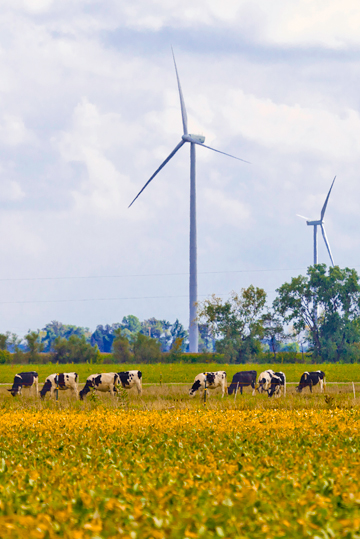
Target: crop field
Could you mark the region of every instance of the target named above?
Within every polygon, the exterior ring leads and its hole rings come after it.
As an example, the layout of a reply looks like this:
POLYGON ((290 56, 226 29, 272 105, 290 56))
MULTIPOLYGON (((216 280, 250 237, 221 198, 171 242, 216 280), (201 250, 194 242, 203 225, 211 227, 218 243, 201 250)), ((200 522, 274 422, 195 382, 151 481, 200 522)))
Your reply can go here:
MULTIPOLYGON (((340 382, 327 385, 325 395, 315 387, 311 395, 307 388, 300 396, 295 391, 295 385, 288 385, 287 396, 276 399, 263 394, 254 396, 250 388, 245 389, 243 395, 221 397, 219 390, 211 391, 205 406, 200 396, 190 399, 188 391, 195 375, 211 366, 187 365, 141 365, 146 384, 142 397, 134 390, 120 390, 117 396, 94 392, 89 394, 84 402, 77 401, 69 391, 60 393, 58 402, 48 396, 42 401, 34 396, 12 397, 6 390, 8 386, 0 386, 0 539, 32 538, 37 539, 108 539, 187 539, 195 538, 260 539, 269 538, 360 539, 360 385, 357 365, 336 365, 338 378, 322 365, 329 381, 340 382), (354 399, 352 379, 357 393, 354 399)), ((51 370, 43 374, 37 366, 41 384, 50 372, 91 368, 93 373, 114 370, 114 365, 43 366, 51 370)), ((305 365, 284 365, 276 367, 298 382, 305 365)), ((210 370, 224 369, 231 373, 253 366, 216 366, 210 370)), ((7 370, 13 373, 34 368, 22 365, 7 370)), ((267 366, 256 365, 258 373, 267 366)), ((80 377, 83 383, 88 376, 86 372, 80 377)))
POLYGON ((0 383, 12 383, 15 373, 34 369, 39 375, 39 382, 43 382, 48 375, 58 372, 78 372, 81 382, 85 382, 86 378, 93 373, 126 371, 127 370, 140 370, 143 374, 143 383, 157 384, 161 381, 165 383, 192 383, 196 375, 200 372, 226 370, 229 382, 234 373, 243 370, 255 370, 259 373, 268 369, 285 372, 288 382, 299 382, 301 374, 306 371, 324 370, 328 382, 360 382, 360 364, 266 364, 262 365, 254 364, 227 365, 223 364, 139 364, 135 365, 115 364, 43 364, 41 365, 0 365, 0 383))
POLYGON ((318 410, 223 410, 129 411, 99 407, 90 410, 46 409, 3 410, 0 425, 0 537, 4 539, 26 537, 41 539, 62 537, 71 539, 94 538, 158 539, 215 538, 358 538, 360 526, 360 502, 359 413, 357 408, 318 410))

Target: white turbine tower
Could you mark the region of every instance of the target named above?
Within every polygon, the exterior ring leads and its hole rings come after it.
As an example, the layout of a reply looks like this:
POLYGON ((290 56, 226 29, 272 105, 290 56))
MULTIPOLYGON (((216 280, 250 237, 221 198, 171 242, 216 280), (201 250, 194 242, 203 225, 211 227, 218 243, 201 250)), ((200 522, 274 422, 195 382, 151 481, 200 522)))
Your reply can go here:
POLYGON ((320 226, 325 244, 328 251, 331 262, 334 267, 334 262, 324 226, 324 217, 328 202, 330 194, 336 178, 335 176, 332 183, 327 196, 325 202, 321 211, 321 215, 319 220, 310 220, 304 216, 298 215, 300 217, 306 220, 308 226, 314 226, 314 265, 318 263, 318 248, 317 231, 317 227, 320 226))
POLYGON ((195 151, 196 145, 198 145, 244 162, 248 162, 242 159, 238 158, 205 145, 204 146, 205 137, 201 135, 188 134, 187 115, 182 91, 174 55, 173 56, 177 80, 179 93, 183 127, 183 134, 181 140, 175 148, 149 179, 134 199, 129 206, 130 207, 149 184, 160 171, 186 142, 190 143, 190 265, 189 288, 189 306, 190 310, 189 321, 189 351, 193 353, 198 353, 198 328, 196 307, 197 303, 197 244, 196 221, 196 160, 195 151))

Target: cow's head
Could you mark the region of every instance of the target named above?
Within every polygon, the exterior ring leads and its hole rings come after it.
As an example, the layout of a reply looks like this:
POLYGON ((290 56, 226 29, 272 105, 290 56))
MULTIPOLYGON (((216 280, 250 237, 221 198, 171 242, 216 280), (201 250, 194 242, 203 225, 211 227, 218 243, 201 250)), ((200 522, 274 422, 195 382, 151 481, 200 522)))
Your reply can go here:
POLYGON ((87 380, 85 385, 83 389, 79 392, 79 396, 80 400, 83 400, 85 395, 86 395, 90 392, 91 388, 94 388, 95 386, 95 379, 89 379, 91 380, 87 380))
POLYGON ((10 389, 7 390, 12 393, 10 394, 14 397, 18 395, 21 395, 22 386, 20 385, 15 385, 10 389))
POLYGON ((308 373, 306 372, 304 373, 303 373, 300 380, 299 385, 295 388, 298 393, 301 393, 302 389, 306 386, 306 383, 308 379, 308 373))
POLYGON ((190 397, 194 397, 197 390, 198 392, 199 388, 200 390, 201 384, 200 380, 196 380, 193 385, 189 391, 189 393, 190 397))
POLYGON ((44 385, 40 392, 41 399, 42 398, 44 398, 47 392, 51 390, 51 382, 48 380, 46 380, 44 385))

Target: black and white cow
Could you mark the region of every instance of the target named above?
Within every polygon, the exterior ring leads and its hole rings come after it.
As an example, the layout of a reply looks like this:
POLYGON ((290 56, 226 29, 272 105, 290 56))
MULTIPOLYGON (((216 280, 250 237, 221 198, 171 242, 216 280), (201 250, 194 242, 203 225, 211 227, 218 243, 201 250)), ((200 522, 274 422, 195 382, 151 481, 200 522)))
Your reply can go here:
POLYGON ((255 388, 257 373, 256 371, 242 371, 234 374, 231 384, 228 388, 228 394, 230 395, 239 388, 242 395, 243 392, 243 387, 246 387, 250 385, 254 390, 255 388))
POLYGON ((50 395, 53 396, 56 389, 63 390, 71 389, 75 394, 76 397, 78 397, 78 374, 74 372, 70 373, 65 373, 53 374, 49 375, 46 379, 43 387, 40 393, 41 398, 45 397, 46 393, 50 391, 50 395))
POLYGON ((15 374, 12 388, 7 390, 12 394, 13 398, 14 396, 22 394, 22 388, 28 388, 32 393, 32 388, 36 389, 35 390, 35 395, 38 396, 38 373, 34 371, 29 371, 31 372, 26 372, 15 374))
POLYGON ((221 387, 223 397, 226 391, 227 380, 225 371, 219 371, 215 372, 200 373, 196 376, 193 384, 188 394, 192 397, 196 395, 194 394, 199 390, 203 391, 205 388, 205 382, 208 389, 214 389, 218 387, 221 387))
POLYGON ((320 371, 307 372, 307 371, 302 374, 299 385, 295 388, 297 392, 301 393, 304 388, 309 387, 312 393, 312 387, 319 383, 320 388, 320 392, 324 392, 325 380, 325 372, 318 370, 320 371))
POLYGON ((275 375, 274 371, 269 369, 269 370, 264 371, 259 375, 257 388, 252 391, 254 396, 256 394, 256 390, 260 393, 268 392, 271 386, 271 377, 275 375))
POLYGON ((93 374, 88 377, 85 385, 83 389, 79 393, 80 400, 83 400, 84 398, 90 391, 92 389, 103 392, 110 392, 112 396, 116 391, 116 386, 120 384, 120 379, 118 373, 103 373, 101 374, 93 374))
POLYGON ((141 371, 134 370, 132 371, 126 371, 117 373, 120 379, 121 386, 126 389, 131 389, 135 384, 139 395, 140 394, 142 393, 142 375, 141 371))
POLYGON ((275 372, 271 377, 270 387, 267 391, 269 397, 275 396, 276 397, 280 397, 281 395, 281 391, 283 388, 283 392, 284 398, 286 395, 286 377, 284 373, 282 372, 275 372))

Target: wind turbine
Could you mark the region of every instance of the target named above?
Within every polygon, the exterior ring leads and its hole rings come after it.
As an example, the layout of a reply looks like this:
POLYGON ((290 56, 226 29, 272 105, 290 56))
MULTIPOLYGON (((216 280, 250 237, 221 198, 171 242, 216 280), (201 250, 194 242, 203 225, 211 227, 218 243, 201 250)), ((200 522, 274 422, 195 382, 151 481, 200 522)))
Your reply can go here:
POLYGON ((185 143, 190 143, 190 265, 189 288, 189 308, 190 312, 189 319, 189 350, 193 353, 198 353, 198 336, 197 309, 197 243, 196 220, 196 155, 195 151, 196 145, 198 145, 219 153, 247 163, 245 160, 238 158, 205 145, 205 137, 201 135, 188 134, 187 115, 179 77, 174 54, 172 51, 179 93, 183 128, 183 134, 180 141, 175 148, 153 174, 133 200, 129 206, 130 207, 160 171, 171 159, 185 143))
POLYGON ((318 248, 317 231, 317 227, 320 226, 325 244, 328 251, 331 262, 334 267, 334 262, 324 226, 324 217, 328 202, 330 194, 336 178, 336 175, 333 180, 325 201, 325 202, 321 211, 321 215, 319 220, 310 220, 306 217, 299 215, 298 216, 306 220, 308 226, 314 226, 314 265, 318 263, 318 248))

